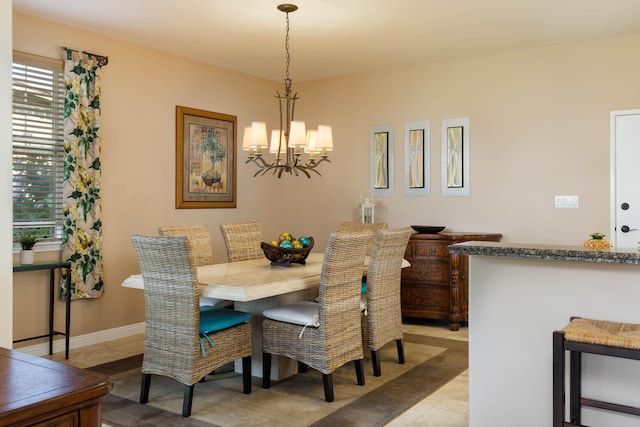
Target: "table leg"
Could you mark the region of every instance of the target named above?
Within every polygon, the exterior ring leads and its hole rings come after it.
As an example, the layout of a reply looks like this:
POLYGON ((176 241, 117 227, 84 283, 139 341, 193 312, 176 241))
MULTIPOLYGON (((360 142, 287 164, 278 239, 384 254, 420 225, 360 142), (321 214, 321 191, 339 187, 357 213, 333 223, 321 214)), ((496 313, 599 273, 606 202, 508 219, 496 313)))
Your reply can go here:
POLYGON ((53 355, 53 347, 54 325, 54 312, 55 290, 55 269, 50 269, 50 284, 49 315, 49 355, 53 355))
POLYGON ((70 333, 71 301, 71 266, 67 267, 66 286, 67 291, 65 305, 66 303, 65 326, 65 359, 69 359, 69 349, 70 333))

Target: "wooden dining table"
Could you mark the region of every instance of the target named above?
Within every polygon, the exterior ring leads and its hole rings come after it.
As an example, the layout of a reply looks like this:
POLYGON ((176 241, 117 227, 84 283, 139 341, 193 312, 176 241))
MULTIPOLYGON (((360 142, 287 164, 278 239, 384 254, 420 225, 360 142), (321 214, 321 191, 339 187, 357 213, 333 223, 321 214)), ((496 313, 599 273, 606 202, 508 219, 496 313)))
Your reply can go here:
MULTIPOLYGON (((324 253, 310 253, 304 265, 293 263, 289 266, 273 266, 266 258, 227 263, 214 264, 197 267, 197 272, 201 296, 209 297, 234 301, 234 309, 252 314, 252 376, 262 377, 262 312, 267 309, 301 300, 313 300, 318 294, 324 253)), ((272 357, 271 380, 279 380, 296 373, 296 365, 294 361, 281 357, 272 357)), ((129 276, 122 284, 124 288, 144 289, 142 274, 129 276)), ((363 276, 367 273, 368 257, 363 260, 363 276)), ((242 371, 241 363, 237 361, 235 367, 236 371, 242 371)), ((411 265, 404 259, 403 268, 411 265)))

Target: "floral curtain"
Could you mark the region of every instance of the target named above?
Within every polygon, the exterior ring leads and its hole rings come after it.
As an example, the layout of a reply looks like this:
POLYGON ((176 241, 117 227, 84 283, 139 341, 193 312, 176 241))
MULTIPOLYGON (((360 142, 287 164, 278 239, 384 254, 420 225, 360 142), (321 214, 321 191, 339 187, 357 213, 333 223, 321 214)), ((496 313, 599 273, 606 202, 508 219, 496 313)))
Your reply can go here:
MULTIPOLYGON (((99 73, 102 57, 64 48, 65 56, 65 84, 66 92, 64 110, 64 124, 65 138, 64 145, 65 157, 64 161, 63 244, 62 259, 72 261, 71 293, 73 299, 84 298, 99 298, 103 293, 103 272, 101 252, 102 244, 102 218, 100 194, 101 180, 101 165, 100 161, 101 145, 98 133, 100 126, 100 80, 99 73)), ((63 276, 60 296, 64 298, 67 291, 63 276)))

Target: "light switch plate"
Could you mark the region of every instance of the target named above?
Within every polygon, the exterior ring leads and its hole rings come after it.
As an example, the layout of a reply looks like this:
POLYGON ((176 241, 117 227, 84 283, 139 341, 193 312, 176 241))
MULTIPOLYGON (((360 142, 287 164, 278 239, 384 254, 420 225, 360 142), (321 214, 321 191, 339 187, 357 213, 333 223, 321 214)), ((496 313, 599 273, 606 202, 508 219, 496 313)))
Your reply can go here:
POLYGON ((579 195, 555 195, 555 208, 579 208, 579 195))

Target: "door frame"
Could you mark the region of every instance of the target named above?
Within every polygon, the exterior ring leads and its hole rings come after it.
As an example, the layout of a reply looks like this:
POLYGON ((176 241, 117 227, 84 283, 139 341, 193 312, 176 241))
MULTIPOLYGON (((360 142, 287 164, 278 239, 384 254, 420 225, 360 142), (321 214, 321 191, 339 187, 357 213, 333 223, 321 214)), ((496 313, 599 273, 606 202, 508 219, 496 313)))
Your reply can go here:
POLYGON ((633 115, 640 115, 640 109, 632 109, 630 110, 626 110, 612 111, 610 114, 610 230, 609 234, 611 243, 616 247, 617 243, 616 222, 617 198, 616 167, 617 161, 616 138, 616 118, 620 116, 633 115))

